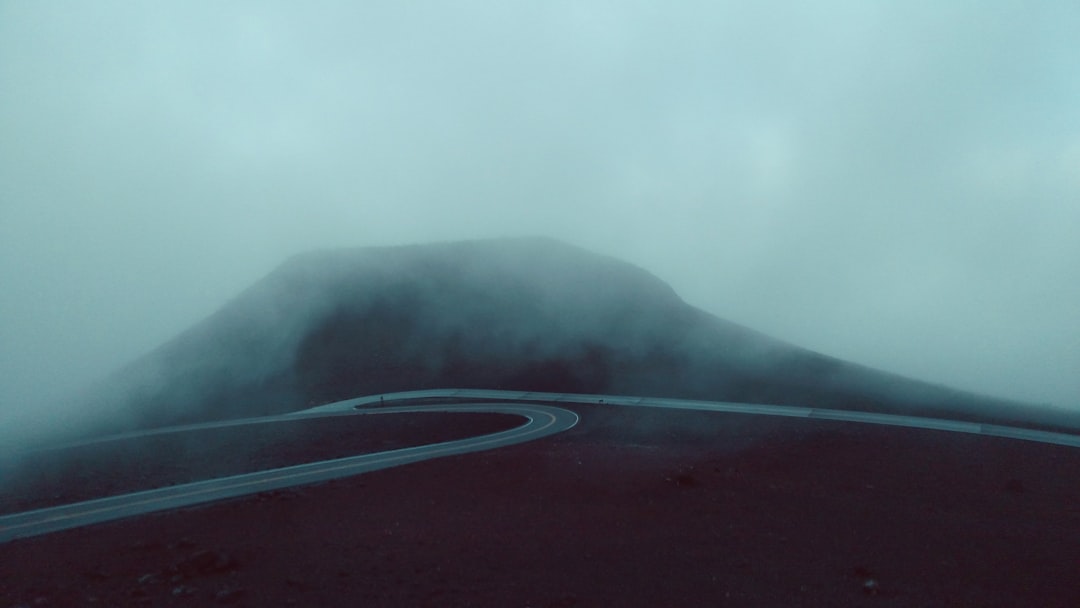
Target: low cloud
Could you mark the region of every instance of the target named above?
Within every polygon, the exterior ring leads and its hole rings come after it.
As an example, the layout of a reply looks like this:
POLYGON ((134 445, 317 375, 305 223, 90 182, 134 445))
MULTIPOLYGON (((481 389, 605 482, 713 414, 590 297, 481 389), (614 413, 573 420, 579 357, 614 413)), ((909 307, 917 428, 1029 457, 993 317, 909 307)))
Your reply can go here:
POLYGON ((295 252, 322 247, 408 243, 490 236, 546 234, 636 263, 671 283, 681 296, 710 312, 827 354, 979 392, 1073 407, 1080 405, 1079 242, 1070 228, 1080 224, 1080 92, 1073 77, 1080 13, 1073 3, 891 4, 843 3, 803 10, 786 4, 684 3, 674 8, 622 2, 554 2, 525 8, 490 2, 414 7, 395 4, 236 2, 161 7, 117 2, 4 3, 0 11, 0 179, 0 420, 40 408, 147 352, 210 313, 295 252))

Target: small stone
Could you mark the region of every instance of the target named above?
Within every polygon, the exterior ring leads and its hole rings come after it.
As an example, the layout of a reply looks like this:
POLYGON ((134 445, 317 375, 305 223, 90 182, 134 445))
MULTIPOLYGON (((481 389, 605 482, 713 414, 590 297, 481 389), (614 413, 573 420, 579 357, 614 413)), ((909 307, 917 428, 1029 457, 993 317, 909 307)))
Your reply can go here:
POLYGON ((177 597, 189 597, 195 594, 197 590, 197 588, 185 585, 181 585, 173 588, 171 592, 172 596, 177 597))
POLYGON ((877 580, 872 578, 869 578, 863 581, 862 588, 863 592, 868 595, 877 595, 880 590, 880 586, 877 580))
POLYGON ((240 599, 245 594, 245 590, 242 588, 227 588, 219 591, 215 594, 215 601, 222 604, 230 604, 240 599))

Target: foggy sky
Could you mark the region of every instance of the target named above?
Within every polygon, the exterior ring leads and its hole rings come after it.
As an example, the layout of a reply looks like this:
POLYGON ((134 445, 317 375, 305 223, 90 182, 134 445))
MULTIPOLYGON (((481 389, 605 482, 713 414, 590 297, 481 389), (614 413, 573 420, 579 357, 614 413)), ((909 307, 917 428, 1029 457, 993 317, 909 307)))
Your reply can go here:
POLYGON ((129 362, 206 316, 293 253, 319 247, 378 245, 517 235, 550 235, 639 265, 669 282, 684 299, 712 313, 823 353, 923 379, 999 396, 1080 408, 1080 5, 1075 2, 893 2, 770 3, 586 1, 501 2, 85 2, 0 0, 0 417, 77 389, 129 362))

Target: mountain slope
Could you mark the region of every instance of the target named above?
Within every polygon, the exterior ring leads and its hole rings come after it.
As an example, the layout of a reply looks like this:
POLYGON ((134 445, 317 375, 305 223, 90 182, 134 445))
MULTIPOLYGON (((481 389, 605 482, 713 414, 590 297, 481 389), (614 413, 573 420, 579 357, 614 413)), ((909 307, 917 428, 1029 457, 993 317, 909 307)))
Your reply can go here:
POLYGON ((310 405, 365 394, 434 387, 467 387, 569 392, 655 395, 703 399, 796 404, 938 415, 1000 421, 1026 420, 1033 412, 1019 404, 985 398, 872 370, 789 345, 686 305, 667 284, 637 267, 550 239, 508 239, 414 246, 318 251, 294 257, 204 321, 106 381, 95 400, 131 428, 215 418, 246 416, 300 409, 310 405))

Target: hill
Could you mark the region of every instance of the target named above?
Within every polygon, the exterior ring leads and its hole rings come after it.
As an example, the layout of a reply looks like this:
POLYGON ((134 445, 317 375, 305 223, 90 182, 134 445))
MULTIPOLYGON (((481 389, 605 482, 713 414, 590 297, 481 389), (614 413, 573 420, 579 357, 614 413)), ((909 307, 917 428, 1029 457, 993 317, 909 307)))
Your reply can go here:
POLYGON ((787 344, 687 305, 665 282, 635 266, 550 239, 532 238, 318 251, 295 256, 211 316, 105 381, 93 396, 94 408, 110 410, 112 429, 146 427, 210 419, 277 413, 359 395, 424 388, 459 387, 641 395, 802 405, 945 416, 995 422, 1047 421, 1049 414, 1015 403, 979 396, 878 371, 787 344))

